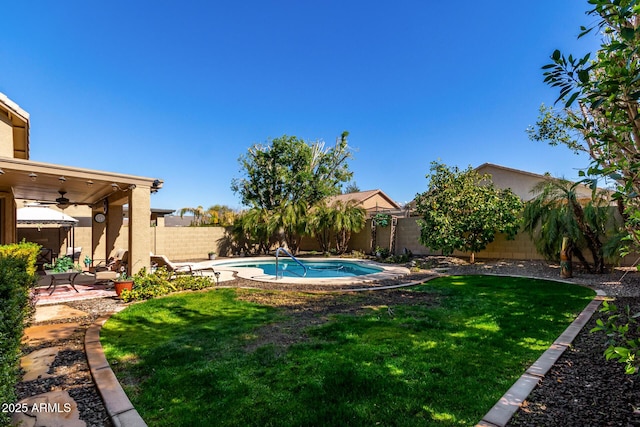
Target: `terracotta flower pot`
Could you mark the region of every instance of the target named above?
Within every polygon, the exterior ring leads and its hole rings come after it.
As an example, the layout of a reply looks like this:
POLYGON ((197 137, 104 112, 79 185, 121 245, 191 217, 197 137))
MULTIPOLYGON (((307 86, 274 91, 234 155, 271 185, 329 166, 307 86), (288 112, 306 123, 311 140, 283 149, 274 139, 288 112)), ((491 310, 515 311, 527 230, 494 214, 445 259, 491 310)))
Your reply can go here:
POLYGON ((126 289, 126 290, 131 291, 133 287, 133 280, 129 280, 131 281, 118 281, 114 282, 115 290, 116 293, 119 298, 122 292, 122 291, 126 289))

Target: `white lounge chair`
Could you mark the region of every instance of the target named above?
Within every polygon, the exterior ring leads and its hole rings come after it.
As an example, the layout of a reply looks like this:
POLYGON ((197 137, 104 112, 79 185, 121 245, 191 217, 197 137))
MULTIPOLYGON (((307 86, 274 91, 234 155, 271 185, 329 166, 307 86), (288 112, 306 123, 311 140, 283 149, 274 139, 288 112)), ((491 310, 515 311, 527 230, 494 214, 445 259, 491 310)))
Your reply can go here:
POLYGON ((169 272, 176 275, 181 274, 188 274, 192 276, 198 275, 202 276, 205 271, 210 271, 215 274, 215 270, 211 267, 199 266, 192 264, 177 264, 170 261, 166 256, 162 255, 151 255, 151 260, 152 266, 156 268, 165 267, 167 270, 169 272))

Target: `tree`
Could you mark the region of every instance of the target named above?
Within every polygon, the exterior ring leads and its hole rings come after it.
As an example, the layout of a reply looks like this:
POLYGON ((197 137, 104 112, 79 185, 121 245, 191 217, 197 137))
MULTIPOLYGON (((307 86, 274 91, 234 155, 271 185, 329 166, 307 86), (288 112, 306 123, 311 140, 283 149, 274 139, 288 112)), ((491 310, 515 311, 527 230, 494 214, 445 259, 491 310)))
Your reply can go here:
POLYGON ((250 252, 257 251, 257 253, 267 253, 273 241, 272 237, 273 233, 269 222, 270 214, 266 209, 252 208, 237 217, 233 227, 233 233, 240 250, 244 250, 250 252))
POLYGON ((206 221, 206 213, 201 205, 195 208, 191 207, 186 207, 179 210, 179 214, 181 218, 186 214, 189 214, 193 215, 193 219, 191 223, 192 226, 199 226, 203 225, 206 221))
POLYGON ((559 254, 563 239, 567 237, 569 260, 573 254, 578 258, 586 269, 591 272, 603 273, 605 268, 605 258, 613 255, 616 251, 610 246, 605 246, 608 242, 614 245, 617 240, 613 239, 619 228, 609 204, 607 195, 603 192, 598 192, 583 206, 577 198, 576 189, 580 183, 575 183, 562 179, 549 178, 535 187, 533 191, 539 194, 533 199, 526 203, 524 211, 524 228, 531 236, 539 253, 552 260, 558 260, 559 254), (583 250, 588 250, 593 261, 592 265, 583 254, 583 250))
POLYGON ((339 194, 342 183, 349 181, 352 176, 347 162, 352 156, 347 140, 348 132, 344 131, 333 148, 325 148, 324 142, 316 141, 312 145, 294 136, 290 137, 286 135, 275 139, 266 145, 254 145, 239 159, 245 176, 232 182, 232 190, 240 195, 244 205, 267 212, 269 219, 269 232, 282 234, 289 248, 296 252, 302 237, 307 231, 307 213, 312 206, 326 197, 339 194))
POLYGON ((324 142, 318 141, 310 144, 294 136, 284 136, 274 139, 265 145, 257 144, 249 148, 248 152, 239 158, 244 177, 232 181, 232 190, 240 195, 243 204, 252 207, 259 207, 272 211, 284 206, 286 202, 303 201, 310 206, 328 196, 339 194, 341 184, 349 181, 352 176, 347 162, 352 156, 347 140, 348 132, 344 131, 333 148, 325 148, 324 142))
POLYGON ((471 252, 471 262, 475 262, 475 253, 483 249, 494 240, 496 233, 505 233, 511 240, 519 229, 522 202, 510 189, 504 190, 495 188, 489 175, 481 175, 471 168, 461 171, 456 167, 450 168, 443 164, 432 162, 428 190, 416 196, 416 208, 421 217, 418 221, 421 228, 420 242, 431 249, 441 250, 447 255, 456 250, 471 252))
POLYGON ((312 236, 315 237, 320 247, 320 250, 324 253, 328 253, 330 249, 333 221, 332 209, 325 201, 321 201, 310 210, 309 221, 309 230, 312 236))
POLYGON ((303 235, 308 234, 308 224, 307 205, 302 201, 285 201, 282 206, 272 212, 268 220, 268 229, 273 233, 281 232, 283 238, 280 243, 286 243, 293 255, 297 255, 303 235))
POLYGON ((357 205, 354 200, 344 202, 336 201, 331 209, 331 226, 335 233, 336 241, 336 250, 338 254, 342 254, 346 252, 348 248, 348 244, 352 233, 361 231, 364 227, 366 222, 366 213, 365 209, 357 205))
POLYGON ((230 226, 234 224, 235 218, 237 214, 236 211, 228 206, 216 204, 211 206, 207 209, 206 213, 208 217, 208 225, 223 226, 230 226))
POLYGON ((345 253, 348 249, 348 245, 352 233, 361 231, 364 227, 366 222, 366 210, 358 205, 353 200, 345 202, 337 201, 329 206, 324 200, 312 208, 309 218, 309 230, 313 236, 315 236, 323 253, 328 253, 330 249, 331 237, 335 237, 336 247, 336 252, 339 254, 345 253))
POLYGON ((179 210, 179 214, 181 218, 186 214, 190 214, 194 217, 191 224, 193 226, 231 226, 234 222, 237 214, 233 209, 225 205, 214 205, 205 210, 201 205, 195 208, 191 207, 186 207, 179 210))
POLYGON ((600 47, 594 56, 589 53, 581 57, 567 56, 556 50, 551 57, 552 62, 544 67, 545 82, 560 90, 556 103, 561 102, 562 108, 557 111, 543 106, 536 126, 528 130, 533 140, 546 141, 553 145, 563 144, 575 151, 588 153, 593 160, 587 174, 611 178, 617 185, 616 198, 625 221, 625 226, 636 247, 640 248, 640 188, 640 86, 640 3, 636 0, 588 0, 593 8, 586 13, 598 19, 590 28, 582 27, 579 38, 596 30, 601 32, 602 38, 600 47))
POLYGON ((347 184, 344 191, 344 194, 352 193, 356 193, 361 191, 356 182, 354 181, 347 184))

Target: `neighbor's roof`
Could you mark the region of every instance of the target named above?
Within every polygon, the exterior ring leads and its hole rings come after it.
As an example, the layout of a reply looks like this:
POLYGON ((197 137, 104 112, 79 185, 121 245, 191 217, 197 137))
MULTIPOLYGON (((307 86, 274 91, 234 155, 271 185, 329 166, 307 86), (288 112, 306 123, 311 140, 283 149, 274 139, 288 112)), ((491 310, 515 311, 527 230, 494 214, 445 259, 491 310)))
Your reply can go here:
POLYGON ((337 202, 335 201, 345 202, 353 200, 359 203, 363 203, 369 199, 377 195, 381 196, 385 200, 396 209, 400 209, 402 207, 392 199, 381 190, 376 188, 375 190, 371 190, 349 193, 342 194, 330 197, 329 200, 330 203, 337 202))
POLYGON ((511 168, 487 162, 482 164, 474 169, 480 173, 483 169, 489 168, 493 168, 502 170, 514 173, 528 176, 538 178, 545 179, 550 177, 550 175, 544 175, 522 170, 511 168))

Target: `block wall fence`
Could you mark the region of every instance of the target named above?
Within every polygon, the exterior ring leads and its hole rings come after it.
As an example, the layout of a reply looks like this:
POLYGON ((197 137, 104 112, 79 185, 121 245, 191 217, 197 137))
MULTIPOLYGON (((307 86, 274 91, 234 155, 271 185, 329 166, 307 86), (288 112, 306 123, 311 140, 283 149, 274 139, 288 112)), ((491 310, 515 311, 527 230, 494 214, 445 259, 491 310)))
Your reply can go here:
MULTIPOLYGON (((150 252, 165 255, 173 261, 194 261, 207 259, 209 251, 215 251, 220 256, 230 256, 229 248, 230 228, 220 227, 176 227, 154 226, 151 231, 150 252)), ((406 249, 415 255, 441 255, 441 252, 428 249, 419 243, 420 228, 415 218, 398 218, 395 228, 395 237, 392 241, 392 226, 376 227, 376 240, 372 240, 371 223, 369 219, 361 232, 353 234, 350 241, 350 249, 370 254, 375 247, 393 249, 395 254, 402 254, 406 249)), ((521 232, 512 240, 507 240, 504 235, 500 235, 484 250, 476 254, 477 259, 506 259, 539 260, 545 259, 536 252, 535 245, 526 232, 521 232)), ((67 241, 58 229, 43 228, 39 231, 34 228, 19 228, 18 233, 19 240, 33 241, 46 247, 47 242, 60 242, 60 247, 52 248, 60 253, 64 253, 67 241)), ((75 247, 82 247, 81 260, 86 255, 91 256, 91 229, 87 227, 75 227, 75 247)), ((300 249, 306 251, 319 251, 319 245, 313 237, 304 236, 300 249)), ((127 227, 124 226, 114 249, 127 247, 127 227)), ((638 254, 632 254, 621 260, 620 265, 631 265, 638 260, 638 254)), ((454 256, 469 257, 469 253, 455 252, 454 256)), ((105 257, 95 253, 95 263, 101 260, 105 257)))

